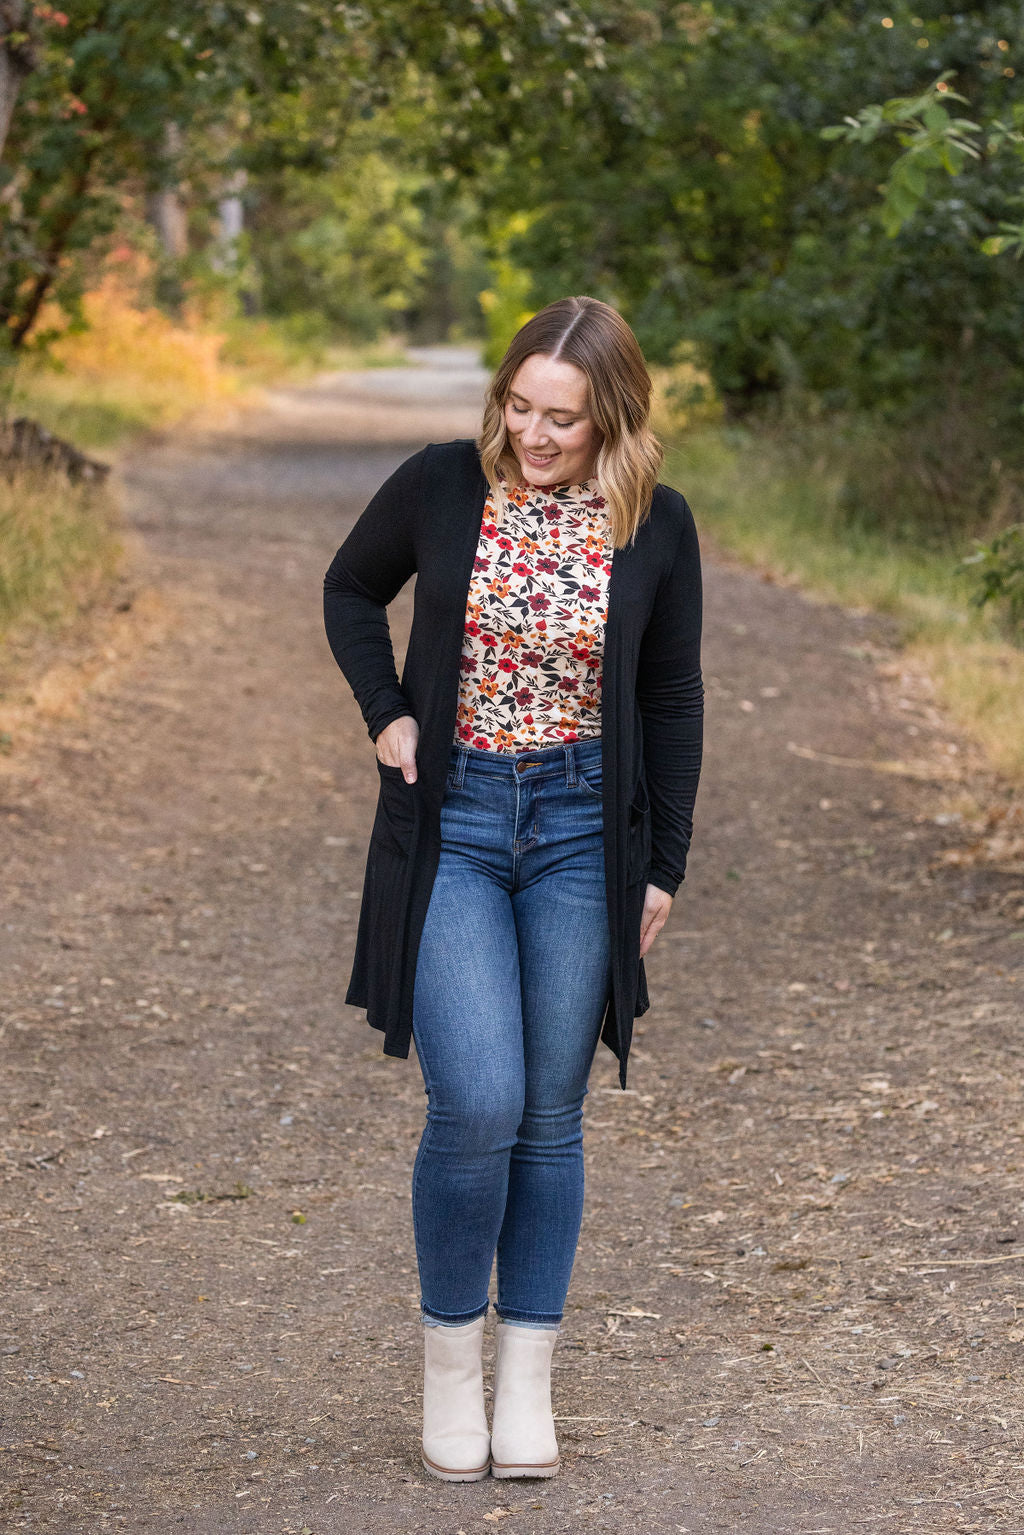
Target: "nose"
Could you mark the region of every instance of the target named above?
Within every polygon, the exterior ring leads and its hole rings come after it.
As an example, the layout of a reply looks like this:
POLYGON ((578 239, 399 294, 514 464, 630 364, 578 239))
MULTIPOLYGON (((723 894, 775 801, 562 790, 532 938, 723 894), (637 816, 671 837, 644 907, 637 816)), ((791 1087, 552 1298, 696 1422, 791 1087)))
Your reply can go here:
POLYGON ((529 449, 545 447, 550 441, 543 425, 543 417, 532 417, 521 434, 521 439, 525 447, 529 449))

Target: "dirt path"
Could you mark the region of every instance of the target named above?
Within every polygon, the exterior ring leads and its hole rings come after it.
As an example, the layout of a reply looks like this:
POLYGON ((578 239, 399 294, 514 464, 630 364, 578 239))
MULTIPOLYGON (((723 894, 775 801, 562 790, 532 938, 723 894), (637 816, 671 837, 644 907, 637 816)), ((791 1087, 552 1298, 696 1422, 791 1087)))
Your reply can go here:
MULTIPOLYGON (((5 986, 0 1445, 1 1509, 11 1530, 470 1535, 471 1530, 848 1535, 852 1531, 1022 1531, 1024 1227, 1020 1227, 1023 878, 941 862, 963 834, 943 817, 947 775, 965 756, 923 699, 904 686, 884 627, 708 561, 709 747, 690 874, 650 961, 651 1006, 621 1095, 602 1049, 587 1108, 588 1208, 555 1380, 565 1471, 553 1484, 443 1486, 424 1477, 418 1462, 419 1337, 407 1183, 424 1104, 416 1064, 384 1060, 360 1013, 342 1005, 376 780, 369 738, 321 635, 321 575, 355 515, 392 466, 421 441, 472 432, 480 380, 467 359, 444 357, 273 395, 266 411, 215 437, 170 440, 127 465, 127 501, 170 615, 87 696, 82 713, 4 759, 0 790, 6 890, 0 945, 5 986), (920 765, 922 778, 868 767, 893 761, 920 765)), ((410 617, 408 591, 392 615, 399 641, 410 617)))

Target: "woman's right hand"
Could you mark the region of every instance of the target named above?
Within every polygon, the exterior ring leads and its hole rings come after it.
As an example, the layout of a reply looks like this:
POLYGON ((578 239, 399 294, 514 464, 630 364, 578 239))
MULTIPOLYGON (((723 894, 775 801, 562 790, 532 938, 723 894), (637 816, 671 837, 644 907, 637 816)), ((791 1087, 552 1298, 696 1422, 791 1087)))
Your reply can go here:
POLYGON ((375 745, 378 759, 387 765, 401 768, 406 781, 413 784, 417 777, 416 753, 419 734, 418 722, 411 716, 401 716, 390 723, 376 738, 375 745))

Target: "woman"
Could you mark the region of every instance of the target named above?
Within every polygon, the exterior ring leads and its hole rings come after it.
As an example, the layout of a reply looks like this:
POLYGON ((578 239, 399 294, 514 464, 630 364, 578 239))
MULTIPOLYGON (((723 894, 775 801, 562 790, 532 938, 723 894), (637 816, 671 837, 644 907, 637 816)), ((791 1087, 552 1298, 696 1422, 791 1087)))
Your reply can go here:
POLYGON ((327 635, 376 745, 380 787, 347 1002, 364 1007, 388 1054, 406 1056, 414 1038, 429 1104, 413 1178, 413 1210, 425 1343, 423 1466, 445 1480, 555 1475, 559 1462, 550 1401, 550 1365, 578 1239, 583 1204, 582 1103, 599 1037, 616 1053, 623 1088, 633 1019, 649 1007, 643 958, 665 921, 684 873, 701 758, 700 561, 692 515, 680 494, 656 482, 663 454, 649 426, 650 379, 634 334, 613 308, 588 297, 563 299, 540 312, 516 334, 488 390, 479 445, 467 440, 428 446, 402 465, 375 496, 338 552, 324 581, 327 635), (415 571, 415 611, 401 684, 397 678, 385 608, 415 571), (484 1414, 481 1343, 495 1254, 498 1322, 492 1432, 484 1414))

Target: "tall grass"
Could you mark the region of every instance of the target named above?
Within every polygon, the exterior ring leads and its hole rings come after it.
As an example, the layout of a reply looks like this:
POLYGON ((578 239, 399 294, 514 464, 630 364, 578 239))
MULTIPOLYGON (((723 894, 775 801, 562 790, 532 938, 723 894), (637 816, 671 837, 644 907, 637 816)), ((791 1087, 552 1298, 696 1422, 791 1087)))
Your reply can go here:
MULTIPOLYGON (((0 406, 11 415, 26 415, 81 448, 108 458, 147 430, 169 428, 189 418, 213 419, 265 384, 304 377, 321 367, 386 366, 404 359, 402 342, 391 338, 360 348, 339 345, 313 315, 278 321, 238 317, 222 294, 201 294, 188 301, 179 320, 153 305, 153 264, 126 246, 114 251, 107 268, 83 300, 84 325, 69 328, 56 311, 45 316, 43 328, 66 326, 43 357, 28 355, 7 367, 0 381, 0 406)), ((27 629, 57 628, 110 592, 122 557, 115 492, 109 488, 71 484, 60 475, 16 469, 5 477, 0 462, 0 636, 27 629)))
POLYGON ((895 619, 908 649, 925 665, 949 714, 983 746, 994 768, 1017 784, 1024 782, 1024 652, 994 614, 970 606, 970 584, 959 563, 971 544, 967 534, 954 535, 946 518, 935 529, 903 521, 898 506, 879 506, 866 518, 850 511, 851 443, 838 440, 830 447, 823 428, 736 429, 719 422, 676 424, 662 418, 663 436, 670 443, 664 476, 687 495, 703 532, 722 548, 778 580, 849 607, 883 613, 895 619))
POLYGON ((84 327, 65 331, 42 358, 28 357, 18 363, 8 387, 8 411, 29 416, 80 447, 97 452, 112 452, 147 430, 169 428, 191 417, 215 418, 263 385, 306 377, 321 368, 388 366, 405 359, 401 342, 392 338, 358 348, 339 343, 313 315, 278 320, 241 317, 209 295, 188 305, 177 321, 146 300, 148 273, 144 259, 132 257, 108 270, 83 299, 84 327))
POLYGON ((115 504, 109 491, 102 485, 72 485, 61 475, 38 471, 18 471, 10 477, 0 476, 0 638, 17 626, 49 627, 60 624, 104 596, 121 557, 115 504))
POLYGON ((967 550, 948 537, 930 540, 896 537, 851 518, 845 508, 846 473, 844 464, 806 442, 802 452, 789 436, 780 444, 769 432, 738 431, 724 427, 704 427, 679 436, 667 456, 666 472, 699 509, 703 526, 728 549, 782 581, 793 581, 841 604, 884 612, 901 620, 906 636, 973 625, 967 602, 968 586, 957 568, 960 555, 967 550))
POLYGON ((175 322, 158 309, 139 305, 122 273, 108 272, 96 288, 85 295, 83 306, 86 329, 65 332, 54 344, 44 360, 29 358, 19 363, 14 377, 9 409, 14 413, 29 415, 74 444, 94 450, 112 449, 144 429, 168 427, 197 409, 214 409, 239 394, 238 378, 221 363, 222 333, 175 322))

